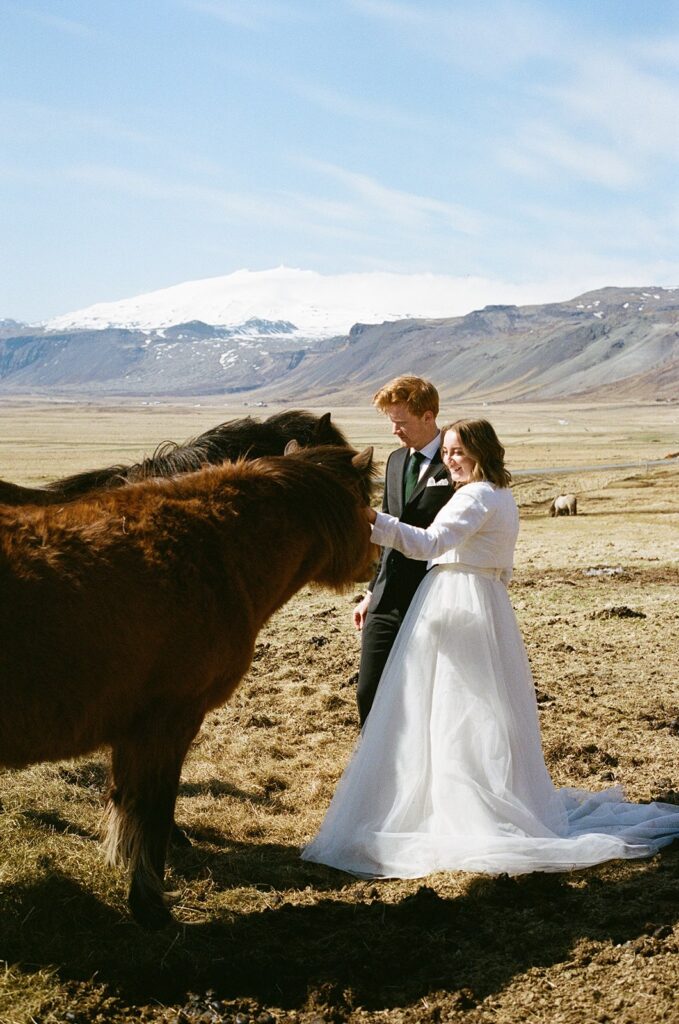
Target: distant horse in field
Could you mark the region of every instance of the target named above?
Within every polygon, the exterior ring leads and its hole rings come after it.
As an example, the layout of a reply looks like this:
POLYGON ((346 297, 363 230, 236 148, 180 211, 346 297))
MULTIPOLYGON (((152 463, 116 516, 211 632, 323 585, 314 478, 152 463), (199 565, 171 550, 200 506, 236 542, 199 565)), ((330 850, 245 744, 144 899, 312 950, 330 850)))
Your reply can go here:
POLYGON ((146 927, 161 927, 171 919, 161 891, 167 846, 183 759, 208 710, 225 702, 250 666, 258 630, 270 616, 306 583, 315 582, 339 589, 369 577, 374 552, 364 508, 370 499, 374 474, 371 448, 359 454, 349 447, 299 448, 286 456, 229 463, 169 480, 155 479, 55 507, 0 508, 0 765, 13 768, 82 755, 105 745, 113 748, 105 846, 109 861, 130 866, 129 904, 136 920, 146 927))
POLYGON ((550 517, 561 516, 575 516, 577 513, 577 501, 576 494, 558 495, 552 502, 549 509, 549 513, 550 517))
POLYGON ((0 503, 15 506, 33 504, 41 506, 62 503, 104 489, 113 489, 129 483, 157 477, 168 477, 197 470, 208 464, 213 465, 242 458, 252 459, 272 455, 282 455, 288 442, 294 440, 303 447, 321 445, 349 445, 346 436, 331 421, 330 412, 318 417, 303 410, 291 410, 273 415, 262 421, 249 417, 227 421, 181 444, 166 440, 158 446, 152 456, 132 465, 117 465, 83 472, 56 480, 40 488, 25 487, 0 479, 0 503))

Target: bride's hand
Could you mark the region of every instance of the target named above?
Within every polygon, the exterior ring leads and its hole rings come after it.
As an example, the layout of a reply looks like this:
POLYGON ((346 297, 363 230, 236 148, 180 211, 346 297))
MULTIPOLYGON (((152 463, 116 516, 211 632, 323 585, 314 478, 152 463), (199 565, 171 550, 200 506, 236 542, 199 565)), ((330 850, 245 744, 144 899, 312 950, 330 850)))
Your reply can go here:
POLYGON ((376 511, 371 507, 366 507, 365 512, 367 518, 369 523, 374 524, 376 520, 376 511))

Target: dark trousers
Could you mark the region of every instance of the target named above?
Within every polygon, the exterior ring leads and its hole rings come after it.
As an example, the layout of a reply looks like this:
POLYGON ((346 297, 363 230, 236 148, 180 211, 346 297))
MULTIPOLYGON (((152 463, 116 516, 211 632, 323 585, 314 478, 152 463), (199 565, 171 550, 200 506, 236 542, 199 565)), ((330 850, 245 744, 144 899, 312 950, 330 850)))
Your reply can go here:
POLYGON ((368 612, 362 630, 361 653, 357 689, 357 700, 361 727, 363 726, 372 706, 376 691, 387 660, 406 610, 394 609, 384 612, 374 613, 368 612))

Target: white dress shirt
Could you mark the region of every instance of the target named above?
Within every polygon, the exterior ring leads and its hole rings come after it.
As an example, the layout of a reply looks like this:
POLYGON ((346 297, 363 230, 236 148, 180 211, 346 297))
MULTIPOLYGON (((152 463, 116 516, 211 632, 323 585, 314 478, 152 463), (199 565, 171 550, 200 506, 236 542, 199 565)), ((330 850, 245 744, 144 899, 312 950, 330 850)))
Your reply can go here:
MULTIPOLYGON (((421 449, 418 450, 422 457, 419 468, 418 482, 422 478, 423 474, 427 471, 432 460, 439 449, 441 444, 441 435, 439 431, 436 437, 421 449)), ((413 455, 416 449, 410 448, 409 452, 409 456, 413 455)))

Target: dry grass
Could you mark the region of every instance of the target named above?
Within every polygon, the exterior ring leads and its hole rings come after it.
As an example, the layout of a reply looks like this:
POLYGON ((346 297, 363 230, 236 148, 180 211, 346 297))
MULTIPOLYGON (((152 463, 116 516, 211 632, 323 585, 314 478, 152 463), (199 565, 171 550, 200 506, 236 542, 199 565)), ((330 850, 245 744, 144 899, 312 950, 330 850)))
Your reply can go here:
MULTIPOLYGON (((150 455, 162 440, 183 441, 222 421, 243 416, 265 417, 288 406, 273 404, 264 408, 219 400, 212 396, 183 404, 172 402, 143 404, 129 400, 116 403, 33 402, 0 397, 0 477, 24 484, 37 484, 62 475, 119 462, 134 462, 144 455, 150 455)), ((438 421, 442 424, 463 416, 485 416, 491 419, 507 447, 510 469, 654 460, 679 450, 679 404, 660 403, 618 406, 538 404, 444 405, 438 421)), ((388 420, 369 407, 333 407, 333 416, 357 446, 375 445, 377 458, 384 459, 393 446, 388 420)), ((328 404, 311 411, 326 412, 328 404)))
MULTIPOLYGON (((422 881, 366 882, 298 860, 299 847, 315 831, 356 737, 353 678, 359 645, 350 623, 351 598, 308 589, 283 609, 260 635, 252 670, 232 701, 207 720, 183 771, 176 817, 192 836, 193 849, 173 853, 168 880, 179 925, 157 934, 143 934, 126 915, 126 878, 104 867, 96 839, 107 760, 102 756, 2 773, 0 825, 0 1023, 168 1021, 386 1022, 446 1021, 482 1024, 613 1022, 643 1024, 676 1020, 679 850, 671 848, 649 861, 616 862, 572 874, 505 879, 447 872, 422 881)), ((679 789, 676 765, 679 700, 676 688, 679 613, 676 604, 679 471, 671 468, 583 475, 580 516, 570 520, 545 517, 546 501, 569 477, 527 479, 516 486, 524 520, 511 592, 536 678, 546 757, 556 783, 600 788, 620 781, 637 801, 679 789), (626 606, 646 617, 593 617, 607 606, 626 606)), ((2 464, 2 475, 25 482, 140 455, 164 437, 184 438, 237 412, 208 411, 89 412, 88 432, 81 412, 52 409, 49 430, 59 463, 2 464), (116 422, 121 437, 104 450, 104 433, 116 422), (86 448, 72 451, 79 430, 86 448)), ((357 444, 375 440, 387 450, 386 432, 369 435, 370 419, 351 421, 339 418, 357 444)), ((47 427, 26 410, 22 436, 28 441, 47 427)), ((583 463, 568 440, 552 464, 583 463)), ((546 464, 537 445, 524 465, 546 464)), ((19 424, 10 417, 4 438, 19 436, 19 424)), ((599 450, 599 462, 612 461, 610 447, 599 450)), ((513 426, 518 437, 524 410, 518 410, 513 426)), ((0 453, 14 451, 0 436, 0 453)))

